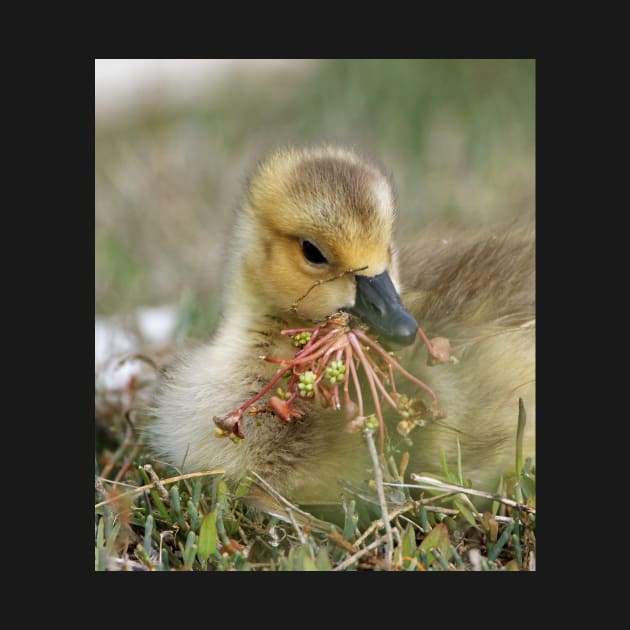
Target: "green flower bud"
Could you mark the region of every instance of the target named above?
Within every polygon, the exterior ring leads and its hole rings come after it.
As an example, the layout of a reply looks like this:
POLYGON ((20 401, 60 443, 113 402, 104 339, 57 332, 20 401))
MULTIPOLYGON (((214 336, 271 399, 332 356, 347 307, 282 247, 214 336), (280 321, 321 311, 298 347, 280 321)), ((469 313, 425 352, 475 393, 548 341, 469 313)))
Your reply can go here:
POLYGON ((298 333, 292 337, 293 341, 293 345, 297 347, 304 347, 311 337, 311 332, 304 332, 298 333))
POLYGON ((311 371, 307 371, 305 372, 299 376, 300 383, 309 384, 314 382, 315 378, 315 374, 311 371))

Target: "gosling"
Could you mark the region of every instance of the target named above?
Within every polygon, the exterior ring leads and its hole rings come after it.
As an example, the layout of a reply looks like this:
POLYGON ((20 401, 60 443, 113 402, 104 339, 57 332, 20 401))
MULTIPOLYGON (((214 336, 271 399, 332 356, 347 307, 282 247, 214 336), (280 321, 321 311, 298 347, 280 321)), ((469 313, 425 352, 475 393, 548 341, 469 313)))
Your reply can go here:
POLYGON ((409 451, 408 472, 440 473, 440 449, 454 468, 459 440, 464 474, 476 488, 494 490, 500 474, 513 467, 519 397, 523 399, 527 415, 524 456, 534 458, 535 426, 535 366, 534 239, 532 226, 489 231, 443 233, 435 228, 398 252, 392 240, 396 214, 392 185, 377 167, 346 148, 327 147, 279 150, 260 163, 250 180, 229 247, 221 313, 213 339, 180 356, 164 378, 155 400, 154 419, 148 428, 150 442, 158 456, 184 471, 224 469, 227 480, 235 485, 253 470, 286 498, 303 505, 339 502, 341 480, 357 485, 372 477, 369 455, 361 434, 344 431, 347 420, 341 411, 304 402, 304 416, 286 424, 270 413, 243 416, 241 443, 217 436, 213 418, 231 413, 260 390, 275 374, 278 366, 261 360, 259 356, 290 357, 296 352, 290 339, 280 333, 281 329, 308 327, 343 309, 359 317, 382 342, 396 351, 402 365, 434 390, 446 419, 413 430, 406 445, 395 431, 399 417, 388 418, 388 435, 399 443, 399 452, 409 451), (448 337, 457 363, 427 367, 426 350, 416 335, 418 324, 430 336, 448 337))

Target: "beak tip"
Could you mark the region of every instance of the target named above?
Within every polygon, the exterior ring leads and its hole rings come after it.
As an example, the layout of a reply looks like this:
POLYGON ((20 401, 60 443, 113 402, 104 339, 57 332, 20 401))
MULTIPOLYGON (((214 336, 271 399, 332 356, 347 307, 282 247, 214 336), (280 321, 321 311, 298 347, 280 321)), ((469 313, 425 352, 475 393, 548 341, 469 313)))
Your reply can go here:
POLYGON ((394 324, 388 332, 386 339, 390 343, 395 344, 399 347, 404 347, 412 344, 415 340, 417 335, 418 325, 416 321, 411 315, 411 314, 405 311, 400 314, 405 316, 394 324))
POLYGON ((419 326, 412 314, 406 309, 387 271, 373 277, 356 275, 356 295, 355 304, 346 310, 360 319, 369 326, 373 333, 379 336, 387 347, 391 349, 401 348, 412 344, 415 340, 419 326))

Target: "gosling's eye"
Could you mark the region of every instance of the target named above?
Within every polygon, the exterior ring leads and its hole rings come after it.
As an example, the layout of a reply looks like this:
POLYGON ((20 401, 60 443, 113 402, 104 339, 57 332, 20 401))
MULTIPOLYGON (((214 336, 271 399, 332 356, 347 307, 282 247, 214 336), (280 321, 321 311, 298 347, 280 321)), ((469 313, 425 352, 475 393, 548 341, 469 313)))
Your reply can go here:
POLYGON ((302 248, 303 254, 306 260, 314 264, 324 264, 328 263, 328 261, 321 251, 317 248, 314 244, 307 240, 302 240, 302 248))

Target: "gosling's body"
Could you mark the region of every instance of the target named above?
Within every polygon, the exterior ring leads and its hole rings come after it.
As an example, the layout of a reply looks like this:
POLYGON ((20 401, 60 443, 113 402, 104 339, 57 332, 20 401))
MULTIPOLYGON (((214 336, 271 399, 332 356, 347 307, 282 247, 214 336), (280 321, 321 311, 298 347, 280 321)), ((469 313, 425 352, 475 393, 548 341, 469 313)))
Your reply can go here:
MULTIPOLYGON (((522 226, 473 234, 441 234, 435 237, 426 236, 401 252, 403 299, 408 307, 430 336, 442 335, 450 339, 453 355, 460 361, 455 365, 419 368, 421 377, 434 388, 441 406, 448 413, 444 424, 434 423, 412 433, 414 444, 411 454, 410 470, 440 471, 435 454, 443 447, 450 464, 456 462, 457 450, 455 435, 449 427, 457 429, 462 452, 464 473, 479 489, 494 490, 500 473, 514 468, 519 396, 523 400, 527 416, 523 449, 526 457, 535 458, 535 255, 532 226, 522 226)), ((418 343, 405 353, 407 365, 419 365, 426 354, 418 343)))
MULTIPOLYGON (((345 433, 346 416, 341 412, 304 403, 305 417, 288 424, 269 414, 255 417, 246 414, 243 423, 244 440, 238 444, 216 436, 213 417, 227 415, 262 388, 278 368, 259 359, 260 355, 291 357, 296 350, 279 330, 311 325, 330 314, 354 304, 356 287, 353 275, 340 272, 364 268, 360 273, 373 277, 387 270, 407 307, 430 336, 447 336, 460 363, 426 367, 426 352, 420 341, 396 354, 407 369, 433 387, 447 416, 443 423, 417 428, 410 435, 414 446, 400 446, 411 453, 410 472, 439 471, 439 449, 444 448, 451 463, 455 461, 457 435, 462 448, 464 472, 477 487, 493 489, 499 474, 513 463, 519 397, 523 397, 528 416, 525 455, 534 457, 534 270, 533 229, 527 228, 473 236, 430 234, 397 254, 391 242, 395 213, 390 184, 376 168, 349 151, 328 147, 314 150, 278 152, 261 165, 251 181, 246 200, 237 221, 227 273, 222 316, 212 340, 180 358, 164 380, 157 399, 149 437, 158 454, 185 471, 222 468, 234 483, 254 469, 282 494, 299 503, 320 503, 339 499, 338 478, 357 483, 371 477, 369 457, 360 433, 345 433), (326 264, 304 260, 304 240, 315 243, 326 264), (319 285, 300 300, 316 281, 341 276, 319 285)), ((398 442, 394 418, 388 432, 398 442)))

